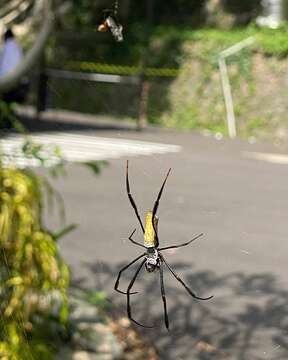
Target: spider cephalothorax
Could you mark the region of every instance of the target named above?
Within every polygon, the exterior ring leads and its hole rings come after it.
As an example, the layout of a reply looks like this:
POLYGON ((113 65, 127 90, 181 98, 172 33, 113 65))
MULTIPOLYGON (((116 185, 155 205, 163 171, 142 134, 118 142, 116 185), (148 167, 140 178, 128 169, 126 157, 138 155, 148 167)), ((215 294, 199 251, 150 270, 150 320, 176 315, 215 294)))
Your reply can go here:
POLYGON ((163 275, 163 264, 165 264, 168 269, 176 279, 176 280, 180 282, 189 294, 194 298, 200 300, 210 300, 213 296, 205 297, 207 298, 198 297, 173 270, 167 262, 161 252, 172 248, 173 249, 185 246, 189 244, 204 234, 201 233, 187 242, 182 244, 159 248, 158 227, 158 219, 156 215, 162 193, 171 169, 170 168, 161 187, 153 207, 153 211, 148 211, 146 215, 146 220, 145 229, 144 227, 135 202, 130 192, 130 188, 128 172, 128 162, 127 160, 126 175, 126 189, 129 200, 134 210, 144 236, 144 244, 139 243, 132 238, 136 230, 135 228, 129 237, 131 242, 141 247, 145 248, 145 252, 140 255, 119 271, 114 287, 117 292, 127 295, 127 310, 128 318, 137 324, 144 327, 152 327, 143 325, 136 321, 132 316, 130 302, 130 295, 137 293, 135 292, 130 292, 142 267, 145 266, 146 271, 150 273, 159 269, 161 293, 163 303, 164 311, 165 326, 169 331, 169 322, 168 317, 163 275), (134 263, 142 258, 142 260, 129 284, 126 292, 119 289, 119 283, 122 273, 134 263))
POLYGON ((157 249, 153 247, 154 248, 147 248, 147 251, 145 257, 146 258, 145 267, 148 272, 153 272, 160 267, 160 260, 157 249))

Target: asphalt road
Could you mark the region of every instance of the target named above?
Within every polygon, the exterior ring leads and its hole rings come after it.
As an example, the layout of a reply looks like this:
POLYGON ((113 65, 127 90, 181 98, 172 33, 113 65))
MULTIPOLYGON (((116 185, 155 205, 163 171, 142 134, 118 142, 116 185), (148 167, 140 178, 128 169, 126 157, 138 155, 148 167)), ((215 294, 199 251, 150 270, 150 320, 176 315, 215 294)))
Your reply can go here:
MULTIPOLYGON (((179 152, 123 157, 111 161, 98 177, 84 167, 73 165, 68 167, 67 176, 55 182, 56 187, 63 195, 65 201, 68 221, 79 223, 79 228, 60 242, 63 255, 72 268, 74 282, 80 286, 105 290, 116 307, 116 316, 125 316, 126 296, 114 292, 113 287, 118 270, 142 252, 141 248, 130 243, 127 236, 137 227, 135 239, 142 241, 140 228, 125 191, 125 161, 129 157, 131 189, 142 217, 151 208, 168 168, 172 168, 159 208, 159 234, 161 246, 182 243, 202 232, 206 234, 188 247, 166 253, 166 259, 176 272, 181 275, 198 296, 214 295, 213 299, 205 301, 194 301, 181 285, 166 270, 165 283, 171 329, 168 334, 164 325, 158 273, 141 273, 134 287, 141 292, 133 297, 132 311, 138 321, 156 326, 152 329, 138 328, 142 335, 156 344, 161 360, 220 359, 254 360, 263 359, 288 359, 288 283, 287 270, 288 248, 288 224, 287 220, 288 200, 288 166, 286 157, 278 157, 276 148, 267 144, 249 144, 243 141, 217 140, 191 133, 157 130, 148 130, 144 133, 114 130, 85 130, 86 134, 121 139, 132 139, 178 145, 183 149, 179 152)), ((128 271, 123 277, 124 288, 133 273, 128 271)))

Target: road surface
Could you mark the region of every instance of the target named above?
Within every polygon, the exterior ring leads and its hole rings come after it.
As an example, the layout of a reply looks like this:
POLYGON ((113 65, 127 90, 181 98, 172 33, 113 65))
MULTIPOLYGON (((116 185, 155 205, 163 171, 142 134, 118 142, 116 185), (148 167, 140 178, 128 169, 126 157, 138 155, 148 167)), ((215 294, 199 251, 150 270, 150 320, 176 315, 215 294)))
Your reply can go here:
MULTIPOLYGON (((75 149, 92 141, 96 157, 96 148, 102 145, 102 157, 108 158, 109 164, 98 177, 81 165, 68 165, 67 176, 53 182, 65 199, 68 221, 79 223, 79 228, 60 242, 61 250, 65 258, 72 268, 74 283, 80 286, 106 291, 117 309, 116 315, 121 317, 126 315, 126 296, 114 292, 113 287, 118 270, 142 252, 141 248, 129 243, 128 235, 136 228, 135 240, 142 241, 140 228, 125 191, 125 161, 129 158, 131 190, 142 216, 152 207, 167 170, 172 169, 159 206, 159 234, 161 246, 182 243, 203 232, 204 236, 189 246, 165 254, 167 260, 173 268, 199 296, 215 295, 210 301, 194 301, 179 283, 165 270, 165 284, 171 328, 170 333, 165 329, 159 283, 159 274, 142 272, 134 287, 140 292, 133 296, 132 308, 135 318, 142 323, 156 326, 152 329, 138 328, 142 335, 155 343, 161 360, 222 359, 248 360, 288 358, 288 278, 287 274, 288 244, 288 157, 269 144, 249 144, 243 141, 220 140, 191 133, 154 129, 149 129, 142 133, 115 129, 107 130, 79 129, 71 134, 77 138, 78 144, 75 149), (110 140, 112 145, 110 153, 103 150, 103 142, 110 140)), ((127 271, 123 277, 123 289, 134 272, 127 271)))

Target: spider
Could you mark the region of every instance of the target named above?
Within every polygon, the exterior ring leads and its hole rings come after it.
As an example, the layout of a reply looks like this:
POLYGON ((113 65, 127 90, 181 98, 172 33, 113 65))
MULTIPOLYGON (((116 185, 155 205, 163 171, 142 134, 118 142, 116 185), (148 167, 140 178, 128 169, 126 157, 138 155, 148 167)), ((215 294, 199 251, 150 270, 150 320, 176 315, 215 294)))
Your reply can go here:
POLYGON ((118 0, 116 0, 113 5, 113 9, 109 9, 103 10, 103 19, 102 23, 98 26, 97 31, 100 32, 106 32, 109 28, 116 41, 120 42, 123 41, 123 37, 122 33, 123 27, 119 22, 117 18, 118 6, 118 0))
POLYGON ((149 328, 154 327, 141 324, 132 317, 130 301, 130 295, 138 293, 136 292, 130 292, 141 269, 145 264, 146 271, 150 273, 159 270, 160 276, 160 284, 161 294, 164 310, 164 319, 167 330, 169 330, 169 323, 163 276, 163 264, 165 264, 168 269, 172 274, 182 285, 193 298, 200 300, 209 300, 214 296, 210 296, 205 298, 197 296, 174 271, 167 262, 162 254, 162 251, 179 248, 188 245, 203 235, 203 233, 201 233, 190 240, 182 244, 159 248, 159 241, 157 229, 158 225, 158 218, 156 215, 162 193, 171 170, 170 168, 161 187, 153 207, 153 211, 148 211, 146 215, 146 226, 144 227, 135 202, 131 194, 130 189, 128 170, 128 161, 127 159, 126 172, 126 189, 129 200, 134 210, 142 230, 144 237, 144 244, 139 243, 132 238, 136 230, 135 228, 129 237, 129 239, 132 243, 141 247, 145 248, 145 252, 137 257, 119 271, 115 284, 114 289, 118 292, 127 296, 127 314, 129 319, 138 325, 149 328), (142 258, 144 258, 141 262, 131 280, 126 291, 119 290, 119 284, 122 273, 132 265, 142 258))

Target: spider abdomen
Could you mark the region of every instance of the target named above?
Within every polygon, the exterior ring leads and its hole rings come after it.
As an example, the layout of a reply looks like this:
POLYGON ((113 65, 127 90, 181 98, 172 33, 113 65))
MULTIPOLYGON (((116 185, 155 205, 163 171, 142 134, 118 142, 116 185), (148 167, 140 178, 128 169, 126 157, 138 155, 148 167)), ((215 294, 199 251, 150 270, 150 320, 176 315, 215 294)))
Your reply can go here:
POLYGON ((155 233, 155 229, 157 232, 158 220, 157 216, 154 217, 154 226, 153 228, 152 219, 152 211, 148 211, 146 215, 146 220, 144 238, 144 243, 145 247, 149 248, 153 247, 152 248, 156 247, 157 243, 157 238, 155 233))

